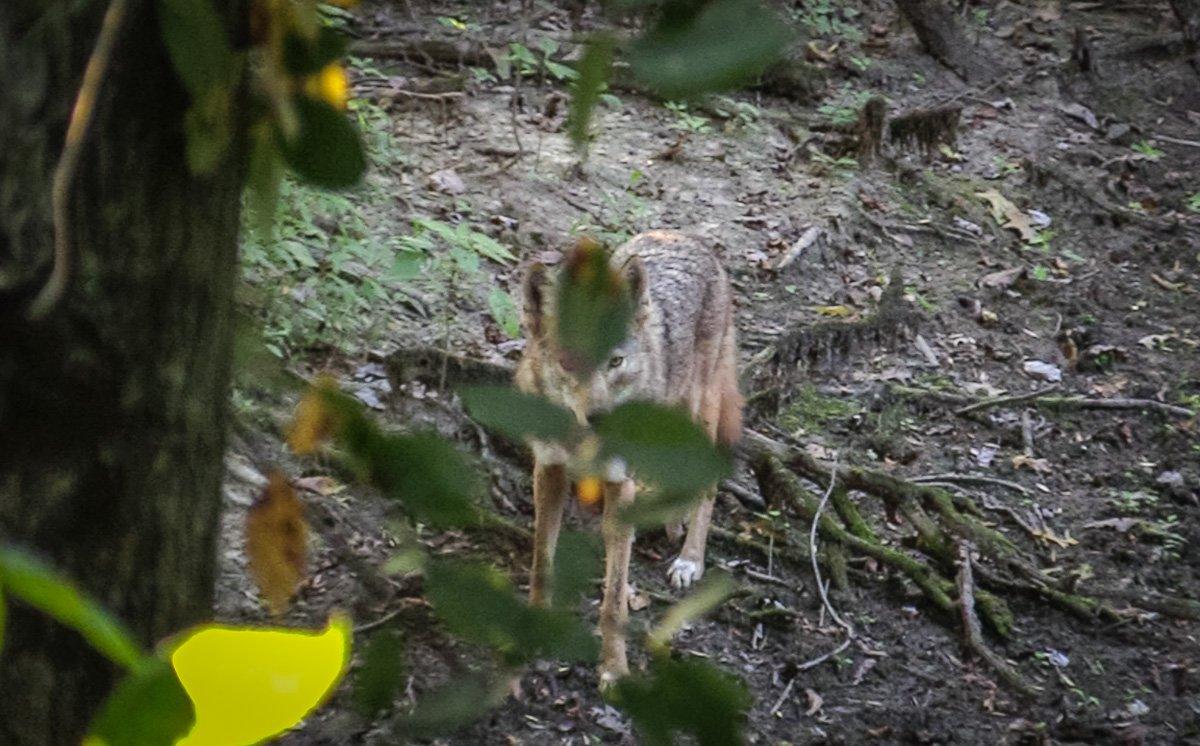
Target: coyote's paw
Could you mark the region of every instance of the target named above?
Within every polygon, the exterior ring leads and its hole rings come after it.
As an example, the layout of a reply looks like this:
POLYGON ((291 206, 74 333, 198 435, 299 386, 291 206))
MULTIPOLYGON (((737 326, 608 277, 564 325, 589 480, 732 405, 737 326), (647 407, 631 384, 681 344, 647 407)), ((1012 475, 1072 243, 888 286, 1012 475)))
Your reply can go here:
POLYGON ((680 589, 688 587, 703 576, 703 564, 680 557, 673 561, 667 573, 671 586, 680 589))
POLYGON ((602 664, 599 670, 599 691, 606 692, 612 689, 618 681, 628 675, 628 666, 621 664, 602 664))

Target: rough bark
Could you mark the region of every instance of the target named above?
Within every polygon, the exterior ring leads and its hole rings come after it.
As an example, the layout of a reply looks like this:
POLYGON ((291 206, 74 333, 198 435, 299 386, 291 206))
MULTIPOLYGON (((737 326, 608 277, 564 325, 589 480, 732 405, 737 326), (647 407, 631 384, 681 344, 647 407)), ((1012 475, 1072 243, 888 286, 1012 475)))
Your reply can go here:
POLYGON ((927 52, 937 60, 967 81, 978 81, 986 77, 987 65, 972 48, 955 16, 941 0, 896 0, 898 9, 912 27, 927 52))
MULTIPOLYGON (((0 57, 11 75, 0 106, 0 538, 35 550, 124 620, 148 648, 165 635, 210 616, 229 367, 242 158, 232 157, 209 178, 191 177, 185 162, 182 120, 188 101, 165 56, 152 2, 133 1, 107 76, 72 194, 73 280, 59 306, 40 324, 26 321, 25 308, 50 271, 52 251, 49 187, 71 105, 105 3, 0 2, 0 57)), ((77 744, 96 707, 114 685, 116 672, 73 633, 12 601, 0 665, 0 744, 77 744)), ((231 19, 240 0, 216 0, 219 10, 231 19)))

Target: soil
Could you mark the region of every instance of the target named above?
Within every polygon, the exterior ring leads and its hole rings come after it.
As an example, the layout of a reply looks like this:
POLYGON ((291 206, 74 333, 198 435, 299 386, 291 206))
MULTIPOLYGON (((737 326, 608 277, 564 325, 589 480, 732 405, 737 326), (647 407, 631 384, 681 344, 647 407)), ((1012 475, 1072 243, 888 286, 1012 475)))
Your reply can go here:
MULTIPOLYGON (((732 95, 747 116, 723 121, 694 106, 685 118, 648 97, 621 90, 619 105, 598 108, 597 135, 583 163, 563 132, 561 88, 528 80, 519 92, 499 82, 467 83, 461 95, 421 99, 388 90, 428 90, 457 67, 428 61, 376 60, 386 85, 358 77, 356 94, 382 103, 404 157, 369 174, 371 189, 352 196, 381 240, 405 233, 416 214, 463 222, 498 239, 521 259, 553 262, 581 231, 612 242, 649 228, 681 228, 702 237, 724 258, 736 287, 750 428, 810 452, 903 475, 976 474, 1016 482, 1024 492, 992 484, 959 486, 978 501, 1008 507, 1044 532, 1030 539, 1004 512, 991 513, 994 524, 1087 591, 1092 586, 1200 598, 1200 438, 1196 420, 1146 410, 1080 411, 1028 410, 1031 453, 1022 438, 1022 406, 996 407, 970 419, 914 388, 976 397, 1026 393, 1048 386, 1027 362, 1060 372, 1059 393, 1155 399, 1195 409, 1200 401, 1197 300, 1200 283, 1200 215, 1185 204, 1200 188, 1200 79, 1184 58, 1168 54, 1176 30, 1165 3, 998 3, 967 25, 993 76, 966 84, 927 56, 887 2, 850 19, 864 38, 815 61, 825 77, 814 100, 751 92, 732 95), (883 157, 863 167, 829 157, 839 136, 818 125, 836 108, 861 106, 864 91, 887 98, 888 116, 949 104, 963 107, 955 142, 927 156, 885 145, 883 157), (773 343, 790 331, 870 318, 895 271, 917 321, 890 337, 816 349, 803 360, 770 362, 773 343), (993 189, 1015 206, 1018 220, 1050 221, 1033 246, 997 222, 981 193, 993 189), (1068 61, 1076 26, 1089 38, 1093 71, 1081 72, 1068 61), (782 269, 779 261, 815 226, 820 236, 782 269)), ((799 672, 799 665, 838 646, 843 632, 822 609, 810 567, 713 539, 708 558, 753 591, 680 633, 673 645, 741 676, 754 694, 745 733, 750 743, 1200 743, 1200 624, 1151 613, 1087 624, 1029 598, 1014 597, 1015 633, 988 643, 1042 690, 1035 702, 1021 700, 964 649, 957 619, 942 617, 907 586, 870 562, 852 557, 849 589, 833 591, 830 601, 857 629, 853 645, 824 664, 799 672)), ((304 494, 318 508, 309 574, 284 623, 318 626, 333 608, 348 608, 361 628, 356 646, 387 625, 404 634, 406 683, 392 713, 370 722, 354 713, 348 684, 283 743, 394 743, 393 718, 454 672, 487 664, 486 655, 451 640, 419 597, 419 579, 384 573, 402 516, 375 493, 349 482, 333 495, 304 494)), ((304 375, 330 370, 395 427, 433 426, 479 456, 495 512, 527 528, 532 512, 526 459, 503 449, 463 417, 453 394, 414 379, 391 391, 382 362, 392 351, 432 344, 486 362, 511 364, 521 349, 489 314, 486 289, 517 290, 518 266, 485 262, 481 275, 458 280, 448 329, 409 303, 388 304, 373 323, 386 341, 352 356, 322 350, 290 361, 304 375)), ((231 621, 268 619, 245 570, 242 535, 246 512, 270 463, 294 477, 346 478, 331 463, 290 458, 277 435, 296 398, 241 383, 241 415, 230 448, 217 616, 231 621)), ((637 742, 627 719, 600 699, 594 670, 545 662, 523 676, 521 693, 439 743, 569 744, 637 742)), ((482 39, 569 38, 567 11, 539 3, 524 28, 517 5, 375 5, 359 9, 358 33, 377 42, 453 32, 436 18, 472 19, 464 35, 482 39)), ((529 545, 517 532, 423 532, 429 551, 485 558, 527 582, 529 545)), ((648 605, 631 613, 634 625, 648 625, 676 595, 664 581, 673 550, 661 530, 638 538, 633 576, 648 605)), ((763 538, 772 522, 801 520, 763 514, 723 488, 716 523, 745 536, 763 538)), ((899 546, 909 527, 888 523, 878 500, 852 493, 871 522, 899 546)), ((734 480, 738 494, 758 494, 744 465, 734 480)))

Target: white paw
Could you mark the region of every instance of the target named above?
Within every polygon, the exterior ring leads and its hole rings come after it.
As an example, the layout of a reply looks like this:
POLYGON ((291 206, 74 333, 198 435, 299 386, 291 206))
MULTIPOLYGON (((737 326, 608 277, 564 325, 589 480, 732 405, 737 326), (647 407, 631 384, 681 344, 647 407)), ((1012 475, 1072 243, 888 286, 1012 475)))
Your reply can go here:
POLYGON ((671 586, 680 589, 689 587, 703 575, 703 564, 681 558, 674 559, 667 573, 671 586))
POLYGON ((627 669, 623 670, 605 667, 601 667, 599 678, 599 688, 601 692, 606 692, 612 689, 612 687, 628 674, 627 669))

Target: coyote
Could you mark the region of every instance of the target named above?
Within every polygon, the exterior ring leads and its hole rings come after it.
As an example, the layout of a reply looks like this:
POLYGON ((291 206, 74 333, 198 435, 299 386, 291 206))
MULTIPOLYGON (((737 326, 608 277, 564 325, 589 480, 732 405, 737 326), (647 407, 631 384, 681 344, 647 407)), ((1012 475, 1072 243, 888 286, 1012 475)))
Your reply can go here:
MULTIPOLYGON (((609 264, 624 277, 634 302, 634 316, 627 338, 612 351, 610 360, 585 381, 564 367, 564 359, 556 343, 553 282, 546 267, 536 263, 523 281, 522 325, 528 342, 515 376, 520 390, 541 395, 572 410, 580 421, 634 398, 685 407, 715 441, 731 447, 740 436, 743 401, 737 385, 737 353, 732 296, 726 273, 716 257, 696 239, 671 231, 652 231, 638 235, 614 251, 609 264)), ((634 531, 618 519, 618 510, 634 501, 635 486, 623 463, 615 459, 604 467, 602 532, 607 556, 599 625, 602 639, 600 685, 607 686, 628 672, 624 629, 627 619, 628 570, 634 531)), ((566 451, 556 445, 533 442, 535 532, 530 589, 532 604, 547 604, 552 564, 569 485, 566 451)), ((687 587, 703 575, 707 535, 716 493, 714 484, 690 514, 683 547, 666 572, 675 588, 687 587)), ((677 540, 683 528, 668 525, 668 533, 677 540)))

